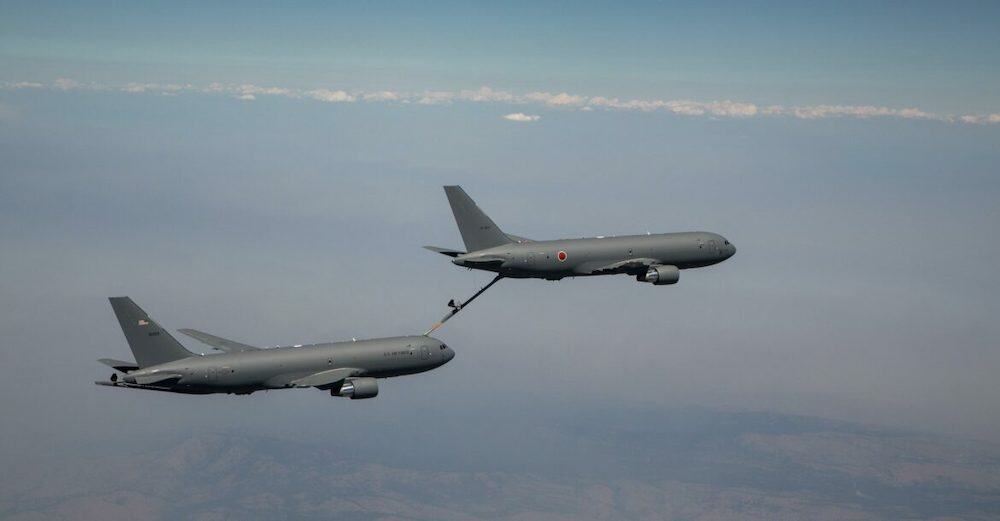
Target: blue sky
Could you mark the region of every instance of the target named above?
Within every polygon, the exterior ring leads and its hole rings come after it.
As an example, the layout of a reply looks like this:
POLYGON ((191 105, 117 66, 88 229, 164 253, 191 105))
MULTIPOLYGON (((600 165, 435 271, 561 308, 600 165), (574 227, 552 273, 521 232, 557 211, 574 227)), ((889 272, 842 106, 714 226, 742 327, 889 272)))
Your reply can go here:
POLYGON ((995 29, 1000 9, 994 2, 935 3, 931 2, 712 2, 564 2, 482 3, 460 2, 232 3, 4 2, 0 19, 0 71, 5 81, 50 81, 62 77, 114 85, 136 82, 208 84, 214 82, 305 88, 388 90, 461 90, 484 86, 518 93, 544 91, 633 99, 733 100, 768 105, 865 105, 917 108, 934 113, 1000 113, 995 87, 1000 79, 1000 37, 995 29))
MULTIPOLYGON (((1000 127, 988 118, 999 113, 994 4, 907 4, 756 4, 505 5, 319 4, 0 4, 0 364, 7 370, 0 382, 0 456, 30 458, 62 446, 82 453, 154 432, 213 427, 257 431, 307 424, 331 433, 353 421, 385 421, 432 401, 439 410, 474 410, 510 401, 535 416, 595 399, 657 408, 689 405, 813 414, 997 440, 1000 427, 999 281, 994 264, 1000 255, 1000 127), (245 399, 119 393, 91 384, 107 374, 96 358, 130 356, 105 297, 127 293, 168 328, 194 327, 253 344, 269 345, 422 332, 442 315, 448 298, 468 296, 489 277, 460 270, 419 246, 461 244, 440 185, 460 183, 507 232, 534 238, 710 229, 734 241, 740 252, 721 266, 684 271, 680 284, 663 289, 616 276, 564 281, 505 281, 438 334, 459 356, 438 372, 387 381, 376 403, 336 408, 322 392, 270 393, 245 399)), ((487 407, 462 421, 491 421, 487 407)))

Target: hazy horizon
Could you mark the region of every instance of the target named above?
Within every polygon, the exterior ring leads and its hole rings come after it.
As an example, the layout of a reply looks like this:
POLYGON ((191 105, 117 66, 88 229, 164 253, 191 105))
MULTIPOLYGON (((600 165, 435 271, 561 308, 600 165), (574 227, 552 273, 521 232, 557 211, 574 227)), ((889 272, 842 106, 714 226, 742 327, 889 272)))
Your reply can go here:
MULTIPOLYGON (((380 3, 343 8, 303 4, 285 11, 258 5, 232 15, 248 25, 225 24, 227 8, 192 5, 165 7, 13 3, 0 7, 0 352, 5 375, 0 381, 0 461, 27 464, 57 455, 79 460, 192 434, 350 437, 352 424, 386 428, 369 446, 409 443, 407 424, 428 433, 440 416, 443 441, 464 432, 455 421, 489 427, 497 416, 547 423, 561 411, 649 410, 666 419, 687 409, 800 415, 1000 444, 999 314, 1000 201, 1000 100, 990 88, 998 77, 994 5, 850 4, 823 26, 823 14, 776 2, 752 8, 639 3, 610 16, 607 5, 582 5, 560 26, 554 6, 404 8, 380 3), (501 282, 435 334, 458 353, 452 363, 430 373, 386 380, 377 399, 347 403, 311 389, 246 396, 175 396, 94 386, 110 372, 97 358, 132 358, 106 298, 127 294, 170 331, 187 327, 262 346, 421 333, 442 316, 449 298, 466 298, 491 277, 459 268, 421 246, 462 246, 441 185, 460 184, 506 232, 535 239, 698 230, 718 232, 734 242, 739 253, 719 266, 684 271, 676 286, 654 287, 625 276, 501 282), (679 33, 655 32, 657 18, 679 33), (712 28, 712 46, 696 32, 712 28)), ((176 334, 192 351, 208 349, 176 334)))

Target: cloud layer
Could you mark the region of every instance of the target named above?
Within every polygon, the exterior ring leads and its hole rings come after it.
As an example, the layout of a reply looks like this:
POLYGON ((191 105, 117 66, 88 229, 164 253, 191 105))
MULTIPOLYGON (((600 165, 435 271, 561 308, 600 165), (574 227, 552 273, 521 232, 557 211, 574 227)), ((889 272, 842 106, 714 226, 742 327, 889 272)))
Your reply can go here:
MULTIPOLYGON (((328 88, 304 89, 246 84, 211 83, 203 86, 191 84, 133 83, 115 85, 84 83, 68 78, 59 78, 50 83, 24 81, 0 83, 1 90, 43 89, 63 91, 80 90, 103 91, 118 91, 131 94, 145 94, 176 95, 182 93, 219 94, 246 101, 254 101, 266 96, 313 100, 328 103, 353 103, 357 102, 399 104, 442 105, 460 102, 504 104, 514 106, 538 106, 566 110, 592 111, 596 110, 615 111, 661 112, 691 117, 730 118, 785 117, 802 119, 859 118, 891 118, 980 125, 1000 124, 1000 113, 982 114, 940 114, 913 107, 896 108, 872 105, 810 105, 804 106, 766 105, 728 100, 707 101, 646 99, 621 99, 616 97, 590 96, 562 92, 556 93, 539 91, 517 94, 484 86, 475 90, 439 91, 378 91, 332 89, 328 88)), ((539 121, 539 116, 517 112, 502 116, 506 120, 522 122, 539 121)))
POLYGON ((508 114, 503 116, 502 118, 510 121, 521 122, 531 122, 538 121, 541 117, 537 115, 530 115, 519 112, 508 114))

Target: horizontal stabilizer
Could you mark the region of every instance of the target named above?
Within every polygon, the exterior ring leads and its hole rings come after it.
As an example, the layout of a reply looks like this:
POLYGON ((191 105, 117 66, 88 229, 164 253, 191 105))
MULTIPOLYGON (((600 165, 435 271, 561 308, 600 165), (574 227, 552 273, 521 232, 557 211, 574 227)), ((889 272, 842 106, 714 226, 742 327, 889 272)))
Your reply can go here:
POLYGON ((457 257, 458 255, 462 255, 466 253, 462 251, 451 249, 443 248, 432 246, 424 246, 425 249, 438 253, 451 257, 457 257))
POLYGON ((329 387, 341 382, 347 378, 361 374, 363 370, 355 368, 338 368, 320 372, 292 381, 291 384, 296 387, 319 387, 317 388, 329 387))
POLYGON ((98 360, 99 362, 108 366, 118 371, 125 373, 139 369, 139 366, 134 362, 129 362, 108 358, 103 358, 98 360))
POLYGON ((178 331, 205 344, 210 346, 217 350, 223 351, 228 353, 235 352, 241 352, 258 350, 262 348, 233 341, 193 329, 179 329, 178 331))

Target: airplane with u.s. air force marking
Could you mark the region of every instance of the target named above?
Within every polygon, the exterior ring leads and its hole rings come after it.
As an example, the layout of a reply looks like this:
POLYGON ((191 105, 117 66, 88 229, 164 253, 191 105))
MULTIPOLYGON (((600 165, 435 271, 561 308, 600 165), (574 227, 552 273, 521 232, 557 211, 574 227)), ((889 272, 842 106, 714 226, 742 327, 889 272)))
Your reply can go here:
POLYGON ((136 362, 107 359, 99 360, 116 371, 109 380, 94 382, 100 385, 124 388, 136 388, 190 394, 248 394, 261 390, 311 387, 329 391, 331 395, 354 399, 373 398, 379 393, 377 378, 387 378, 430 371, 447 363, 455 356, 454 351, 442 342, 428 336, 412 336, 272 348, 265 349, 229 340, 195 330, 184 329, 180 331, 224 353, 204 356, 187 350, 128 297, 114 297, 109 299, 136 362))

